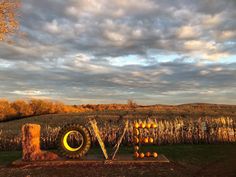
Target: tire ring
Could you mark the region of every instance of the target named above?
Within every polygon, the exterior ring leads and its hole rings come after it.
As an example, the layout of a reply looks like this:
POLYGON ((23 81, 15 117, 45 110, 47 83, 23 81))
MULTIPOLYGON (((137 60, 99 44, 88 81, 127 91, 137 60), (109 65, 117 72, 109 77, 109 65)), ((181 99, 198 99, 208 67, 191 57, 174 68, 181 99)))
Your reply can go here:
POLYGON ((88 151, 90 149, 91 143, 91 138, 88 129, 78 124, 71 124, 63 127, 60 131, 58 135, 57 142, 60 155, 67 158, 74 159, 80 158, 84 156, 88 151), (68 136, 68 133, 72 131, 75 131, 80 133, 82 135, 83 139, 83 144, 80 145, 82 146, 76 149, 75 147, 73 150, 65 146, 69 145, 66 143, 65 145, 65 136, 68 136))

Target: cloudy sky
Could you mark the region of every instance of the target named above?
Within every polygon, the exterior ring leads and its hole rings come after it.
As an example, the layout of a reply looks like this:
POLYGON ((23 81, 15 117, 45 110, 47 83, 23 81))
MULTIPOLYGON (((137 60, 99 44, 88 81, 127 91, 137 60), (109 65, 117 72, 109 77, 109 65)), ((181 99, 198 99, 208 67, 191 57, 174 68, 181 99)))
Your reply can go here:
POLYGON ((26 37, 16 37, 14 45, 0 42, 0 96, 13 100, 20 98, 43 98, 63 101, 70 104, 103 103, 124 103, 130 98, 140 104, 176 104, 198 102, 236 104, 236 0, 138 0, 22 0, 22 5, 20 21, 21 25, 21 31, 26 33, 26 37))

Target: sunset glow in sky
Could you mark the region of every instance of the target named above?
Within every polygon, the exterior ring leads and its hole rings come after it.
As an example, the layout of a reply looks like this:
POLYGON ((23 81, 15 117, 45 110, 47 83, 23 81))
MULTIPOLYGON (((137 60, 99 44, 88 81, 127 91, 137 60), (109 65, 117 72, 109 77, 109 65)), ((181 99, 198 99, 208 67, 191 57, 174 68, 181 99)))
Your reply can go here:
POLYGON ((0 97, 8 98, 12 100, 20 98, 37 98, 59 100, 71 104, 126 103, 127 99, 132 99, 140 104, 175 104, 199 102, 215 103, 236 104, 236 0, 138 0, 22 0, 22 5, 20 21, 21 25, 21 31, 26 33, 26 37, 15 37, 15 45, 0 42, 0 97))

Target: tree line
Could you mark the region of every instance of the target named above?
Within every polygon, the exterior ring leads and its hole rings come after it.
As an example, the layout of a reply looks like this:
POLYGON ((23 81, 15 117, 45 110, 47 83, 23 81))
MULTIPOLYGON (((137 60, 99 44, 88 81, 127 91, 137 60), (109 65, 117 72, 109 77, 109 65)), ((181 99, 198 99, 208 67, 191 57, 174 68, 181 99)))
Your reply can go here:
POLYGON ((109 104, 89 105, 91 104, 83 105, 66 105, 63 103, 59 101, 44 100, 40 99, 24 100, 20 99, 12 102, 6 99, 0 99, 0 121, 4 121, 21 118, 26 117, 41 115, 50 114, 71 113, 75 113, 91 111, 95 111, 114 110, 127 110, 133 108, 136 104, 133 102, 129 100, 127 104, 109 104))

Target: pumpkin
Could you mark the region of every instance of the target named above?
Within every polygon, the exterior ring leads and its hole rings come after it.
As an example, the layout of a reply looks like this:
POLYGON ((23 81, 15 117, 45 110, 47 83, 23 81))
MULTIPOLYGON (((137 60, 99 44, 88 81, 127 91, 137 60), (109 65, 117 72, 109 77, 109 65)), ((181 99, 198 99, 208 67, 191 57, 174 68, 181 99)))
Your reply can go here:
POLYGON ((139 130, 138 129, 134 129, 133 132, 133 134, 137 136, 138 134, 139 136, 139 130))
POLYGON ((151 153, 150 152, 146 152, 145 156, 148 157, 152 156, 151 155, 151 153))
POLYGON ((149 141, 149 139, 148 138, 144 138, 143 141, 144 143, 148 143, 149 141))
POLYGON ((146 126, 146 124, 145 123, 141 123, 140 126, 140 128, 145 128, 146 126))
POLYGON ((153 152, 153 157, 156 158, 158 157, 158 153, 157 152, 153 152))
POLYGON ((135 142, 133 143, 137 143, 135 144, 139 143, 139 139, 136 137, 134 137, 133 141, 135 142))
POLYGON ((134 146, 134 151, 138 151, 139 150, 139 146, 134 146))
POLYGON ((146 123, 146 128, 151 128, 151 124, 149 122, 147 125, 146 123))
POLYGON ((134 152, 134 157, 137 158, 139 157, 139 153, 138 152, 134 152))
POLYGON ((154 139, 150 137, 149 139, 149 143, 153 143, 154 141, 154 139))
POLYGON ((155 123, 154 122, 151 126, 151 128, 157 128, 157 124, 155 123))
POLYGON ((136 122, 134 125, 135 128, 139 128, 139 123, 136 122))
POLYGON ((140 158, 144 158, 145 157, 144 153, 140 153, 139 156, 140 158))

